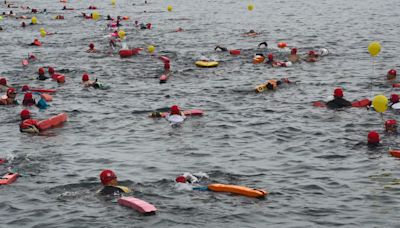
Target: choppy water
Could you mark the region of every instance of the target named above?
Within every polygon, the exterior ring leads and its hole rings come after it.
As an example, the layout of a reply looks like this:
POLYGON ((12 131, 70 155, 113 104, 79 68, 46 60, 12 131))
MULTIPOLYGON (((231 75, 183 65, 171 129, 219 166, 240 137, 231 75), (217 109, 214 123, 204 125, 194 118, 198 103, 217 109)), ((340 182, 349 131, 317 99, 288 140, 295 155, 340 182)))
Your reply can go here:
MULTIPOLYGON (((281 227, 400 227, 398 216, 400 198, 398 188, 390 183, 400 178, 399 161, 387 154, 389 145, 396 146, 399 139, 393 136, 383 138, 383 147, 369 150, 365 144, 367 132, 371 130, 383 131, 382 121, 377 113, 361 109, 335 111, 311 107, 311 101, 326 100, 336 86, 343 86, 347 99, 352 100, 393 92, 384 77, 388 69, 398 67, 397 58, 399 51, 399 2, 393 1, 319 1, 315 0, 285 1, 254 1, 255 11, 249 12, 246 8, 249 1, 152 1, 148 3, 117 0, 117 8, 112 8, 109 1, 72 1, 67 5, 78 10, 67 12, 61 10, 61 2, 36 0, 15 2, 50 11, 48 15, 36 14, 41 24, 21 29, 21 20, 6 19, 1 22, 5 30, 0 33, 0 73, 18 88, 27 82, 33 87, 57 88, 58 92, 48 110, 40 112, 32 108, 36 118, 43 119, 61 112, 67 112, 70 118, 65 127, 52 130, 41 136, 22 135, 18 129, 20 106, 1 107, 0 144, 0 157, 7 157, 11 162, 0 166, 0 173, 5 173, 10 166, 23 175, 13 185, 0 187, 0 227, 281 227), (150 44, 155 45, 158 53, 168 55, 172 61, 172 75, 167 84, 157 83, 163 67, 161 62, 145 54, 127 60, 114 56, 84 53, 89 42, 94 42, 98 49, 107 50, 105 21, 85 20, 77 16, 93 3, 103 15, 129 15, 131 20, 123 23, 131 47, 145 47, 150 44), (289 68, 271 68, 250 63, 252 55, 257 52, 257 43, 266 41, 272 46, 281 40, 299 48, 300 53, 321 47, 327 47, 332 54, 314 64, 302 63, 289 68), (159 211, 156 216, 144 216, 94 194, 101 187, 97 175, 105 168, 113 169, 124 183, 135 190, 133 195, 157 205, 159 211), (270 192, 269 198, 261 200, 210 192, 177 191, 173 179, 184 171, 208 173, 210 181, 264 188, 270 192), (149 111, 177 104, 186 109, 200 108, 206 111, 205 117, 188 119, 182 128, 171 128, 165 120, 156 120, 146 117, 149 111), (60 87, 53 82, 31 81, 40 66, 48 65, 64 70, 68 81, 60 87), (254 94, 254 87, 267 79, 287 77, 298 83, 271 93, 254 94), (110 90, 83 89, 79 83, 85 70, 111 86, 110 90), (199 69, 192 64, 202 55, 218 59, 221 66, 211 69, 199 69), (373 40, 379 40, 383 47, 373 70, 367 46, 373 40), (58 34, 41 39, 45 45, 39 48, 28 46, 39 33, 39 27, 58 34), (242 55, 235 57, 212 50, 217 44, 244 50, 242 55), (40 60, 24 68, 20 66, 29 51, 35 53, 40 60), (133 27, 134 20, 153 23, 153 30, 139 31, 133 27), (251 29, 262 32, 259 37, 251 38, 239 35, 251 29), (58 14, 66 15, 65 21, 49 20, 58 14), (178 26, 187 30, 180 33, 173 32, 178 26), (174 7, 172 13, 165 10, 170 3, 174 7), (374 84, 373 88, 368 87, 372 77, 374 84)), ((397 116, 389 111, 384 114, 385 119, 397 116)), ((1 11, 9 10, 2 5, 1 11)))

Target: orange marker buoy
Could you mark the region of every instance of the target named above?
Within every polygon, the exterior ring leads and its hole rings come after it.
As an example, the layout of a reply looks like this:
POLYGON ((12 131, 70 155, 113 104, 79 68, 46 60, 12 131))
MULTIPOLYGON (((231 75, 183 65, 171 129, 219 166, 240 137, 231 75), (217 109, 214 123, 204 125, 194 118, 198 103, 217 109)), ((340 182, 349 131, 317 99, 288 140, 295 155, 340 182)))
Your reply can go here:
POLYGON ((287 43, 283 42, 280 42, 276 45, 280 48, 284 48, 287 47, 287 43))

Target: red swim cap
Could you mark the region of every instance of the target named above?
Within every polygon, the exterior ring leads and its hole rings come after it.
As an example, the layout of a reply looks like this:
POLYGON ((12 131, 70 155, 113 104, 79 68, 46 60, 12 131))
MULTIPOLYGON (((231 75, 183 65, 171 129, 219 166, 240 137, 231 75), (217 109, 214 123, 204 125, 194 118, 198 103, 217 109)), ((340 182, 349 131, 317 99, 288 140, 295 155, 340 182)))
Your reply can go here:
POLYGON ((173 105, 170 110, 170 114, 173 115, 180 115, 180 110, 178 106, 177 105, 173 105))
POLYGON ((6 86, 7 85, 7 81, 6 78, 0 78, 0 85, 2 85, 6 86))
POLYGON ((400 98, 398 94, 391 94, 390 101, 393 103, 398 103, 400 98))
POLYGON ((107 185, 113 180, 117 179, 117 177, 113 171, 109 170, 103 170, 100 174, 100 179, 103 185, 107 185))
POLYGON ((386 131, 389 127, 397 126, 397 121, 393 119, 390 119, 386 121, 385 123, 385 127, 386 131))
POLYGON ((40 67, 38 71, 39 75, 44 75, 45 73, 45 71, 43 67, 41 67, 41 69, 40 67))
POLYGON ((30 90, 30 89, 28 85, 24 85, 22 88, 23 93, 24 92, 30 90))
POLYGON ((370 144, 374 145, 378 144, 380 140, 379 135, 377 132, 373 131, 372 131, 368 133, 368 144, 370 144))
POLYGON ((29 93, 25 93, 24 96, 24 100, 32 99, 33 98, 32 93, 28 92, 29 93))
POLYGON ((183 176, 178 176, 175 180, 176 182, 181 183, 186 183, 186 178, 183 176))
POLYGON ((49 67, 48 69, 48 73, 51 75, 52 75, 56 72, 55 71, 53 67, 49 67))
POLYGON ((273 60, 273 54, 268 54, 268 58, 269 60, 273 60))
POLYGON ((16 89, 14 88, 8 88, 7 93, 6 91, 7 95, 11 93, 17 94, 16 93, 16 89))
POLYGON ((292 48, 291 50, 291 54, 297 54, 297 48, 292 48))
POLYGON ((94 49, 94 44, 92 43, 90 43, 89 46, 90 49, 94 49))
POLYGON ((151 23, 147 23, 146 26, 147 29, 151 29, 152 24, 151 23))
POLYGON ((343 97, 343 92, 342 88, 336 88, 334 91, 334 97, 343 97))
POLYGON ((388 71, 389 76, 390 75, 392 75, 396 76, 397 75, 397 71, 394 69, 392 69, 388 71))
POLYGON ((316 53, 312 50, 310 51, 309 51, 308 55, 316 55, 316 53))
POLYGON ((82 75, 82 81, 87 82, 85 81, 89 81, 89 75, 85 73, 85 74, 82 75))
POLYGON ((30 111, 26 109, 22 110, 20 114, 21 120, 31 119, 30 118, 30 111))

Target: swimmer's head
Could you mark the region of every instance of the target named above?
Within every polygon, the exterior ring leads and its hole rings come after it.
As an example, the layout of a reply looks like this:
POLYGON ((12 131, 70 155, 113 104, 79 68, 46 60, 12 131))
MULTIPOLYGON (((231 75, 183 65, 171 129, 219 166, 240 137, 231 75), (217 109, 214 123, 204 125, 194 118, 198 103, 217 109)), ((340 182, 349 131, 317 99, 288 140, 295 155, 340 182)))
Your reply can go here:
POLYGON ((82 81, 84 82, 89 81, 89 75, 85 73, 85 74, 82 75, 82 81))
POLYGON ((173 115, 180 115, 180 110, 178 106, 177 105, 173 105, 170 109, 170 114, 173 115))
POLYGON ((395 69, 390 69, 392 70, 389 70, 387 74, 387 78, 388 80, 392 80, 396 78, 397 73, 395 69))
POLYGON ((30 90, 30 89, 28 85, 24 85, 22 88, 23 93, 24 92, 30 90))
POLYGON ((179 176, 174 180, 178 183, 186 183, 187 181, 185 177, 183 176, 179 176))
POLYGON ((41 67, 40 69, 39 67, 38 74, 40 75, 44 75, 45 73, 45 71, 43 67, 41 67))
POLYGON ((274 89, 274 87, 272 83, 267 83, 266 86, 267 89, 272 90, 274 89))
POLYGON ((30 113, 30 111, 26 109, 22 110, 20 114, 21 120, 31 119, 29 118, 31 118, 30 113))
POLYGON ((250 30, 249 33, 255 33, 255 30, 250 30))
POLYGON ((17 93, 15 88, 8 88, 6 93, 9 98, 15 98, 15 97, 17 93))
POLYGON ((371 145, 375 145, 379 144, 380 140, 379 134, 377 132, 373 131, 372 131, 368 133, 368 144, 371 145))
POLYGON ((385 128, 386 132, 393 132, 391 133, 397 132, 397 121, 393 119, 390 119, 386 121, 385 124, 385 128))
POLYGON ((6 86, 7 85, 7 81, 6 78, 0 78, 0 85, 2 85, 6 86))
POLYGON ((49 67, 48 69, 48 73, 51 75, 52 75, 56 72, 55 71, 53 67, 49 67))
POLYGON ((297 54, 297 48, 292 48, 291 50, 291 54, 294 54, 292 55, 297 54))
POLYGON ((400 98, 398 94, 391 94, 390 100, 394 105, 394 103, 398 103, 400 99, 400 98))
POLYGON ((339 98, 343 97, 343 92, 342 88, 336 88, 334 91, 333 97, 334 96, 335 98, 339 98))
POLYGON ((111 185, 113 186, 117 184, 117 177, 113 171, 111 170, 103 170, 100 174, 100 178, 101 182, 104 186, 111 185))
POLYGON ((25 27, 26 25, 25 21, 24 23, 23 21, 21 24, 21 27, 25 27))
POLYGON ((89 47, 92 51, 94 48, 94 44, 92 43, 91 44, 90 42, 89 47))
POLYGON ((316 56, 316 55, 315 51, 311 50, 312 51, 309 51, 308 55, 312 57, 316 56))

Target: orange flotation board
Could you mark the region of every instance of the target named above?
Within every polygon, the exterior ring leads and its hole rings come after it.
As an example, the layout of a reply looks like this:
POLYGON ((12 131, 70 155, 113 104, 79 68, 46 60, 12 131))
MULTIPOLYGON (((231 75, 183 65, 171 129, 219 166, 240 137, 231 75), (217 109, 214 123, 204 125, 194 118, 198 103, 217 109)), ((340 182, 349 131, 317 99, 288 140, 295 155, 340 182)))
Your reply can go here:
POLYGON ((43 93, 40 95, 42 99, 43 98, 45 101, 49 102, 53 100, 51 99, 53 99, 51 95, 44 93, 43 93))
POLYGON ((287 47, 287 43, 283 42, 280 42, 276 45, 280 48, 284 48, 287 47))
POLYGON ((5 174, 1 179, 0 177, 0 185, 7 185, 13 183, 18 178, 19 174, 17 173, 9 173, 5 174))
POLYGON ((395 157, 400 158, 400 150, 391 150, 388 152, 392 155, 391 156, 395 157))
MULTIPOLYGON (((191 109, 189 110, 185 110, 183 113, 187 116, 202 116, 204 113, 204 111, 199 109, 191 109)), ((170 113, 166 112, 154 112, 150 114, 149 117, 160 117, 164 118, 170 113)))
POLYGON ((258 55, 254 57, 253 60, 253 64, 256 64, 263 63, 263 62, 265 59, 265 57, 258 55))
POLYGON ((260 189, 253 189, 248 187, 235 185, 217 184, 210 184, 209 186, 208 184, 208 189, 212 191, 219 192, 227 192, 245 196, 250 197, 258 198, 262 198, 269 194, 269 193, 264 190, 260 189))
POLYGON ((40 131, 46 130, 57 126, 67 121, 68 117, 66 113, 62 113, 45 120, 39 121, 38 123, 38 127, 40 131))

